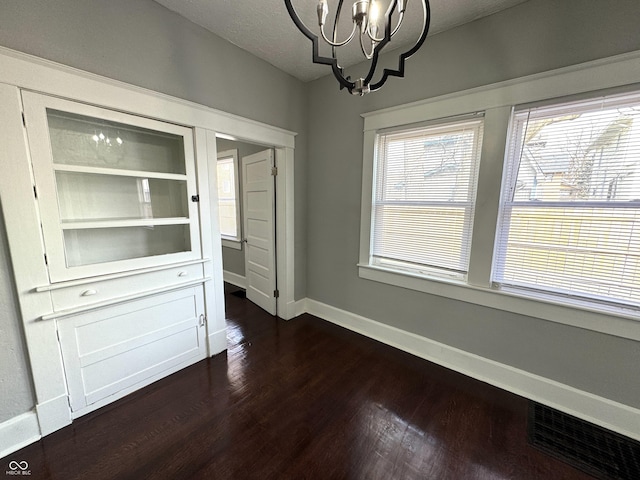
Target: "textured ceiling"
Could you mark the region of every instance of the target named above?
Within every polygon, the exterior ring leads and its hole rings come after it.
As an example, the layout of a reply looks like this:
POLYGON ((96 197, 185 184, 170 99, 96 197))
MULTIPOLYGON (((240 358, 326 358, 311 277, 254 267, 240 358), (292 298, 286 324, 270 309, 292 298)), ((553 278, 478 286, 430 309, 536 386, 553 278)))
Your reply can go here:
MULTIPOLYGON (((314 65, 311 61, 311 43, 295 26, 289 16, 283 0, 154 0, 164 6, 271 64, 303 81, 308 81, 331 73, 327 66, 314 65)), ((497 12, 523 2, 527 0, 431 0, 431 35, 497 12)), ((418 35, 422 18, 421 1, 411 0, 407 2, 407 12, 403 26, 387 49, 396 48, 413 43, 418 35)), ((292 0, 294 7, 305 24, 317 34, 316 0, 292 0)), ((356 45, 350 45, 339 49, 339 62, 345 67, 359 62, 363 59, 356 45)), ((327 21, 329 25, 338 0, 329 0, 330 12, 327 21)), ((339 29, 339 38, 344 38, 349 33, 339 29)), ((349 16, 350 7, 342 9, 349 16)), ((352 1, 346 1, 345 7, 351 5, 352 1)), ((326 49, 322 54, 329 55, 326 49)), ((345 17, 343 22, 350 19, 345 17)))

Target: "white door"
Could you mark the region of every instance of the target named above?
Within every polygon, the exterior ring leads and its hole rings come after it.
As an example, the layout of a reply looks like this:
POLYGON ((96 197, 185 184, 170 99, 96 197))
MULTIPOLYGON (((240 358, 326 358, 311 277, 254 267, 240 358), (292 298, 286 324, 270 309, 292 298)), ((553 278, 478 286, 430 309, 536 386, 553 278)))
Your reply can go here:
POLYGON ((275 245, 274 180, 272 169, 274 162, 274 155, 273 150, 267 150, 242 158, 243 218, 245 249, 246 297, 272 315, 276 315, 276 295, 275 245))

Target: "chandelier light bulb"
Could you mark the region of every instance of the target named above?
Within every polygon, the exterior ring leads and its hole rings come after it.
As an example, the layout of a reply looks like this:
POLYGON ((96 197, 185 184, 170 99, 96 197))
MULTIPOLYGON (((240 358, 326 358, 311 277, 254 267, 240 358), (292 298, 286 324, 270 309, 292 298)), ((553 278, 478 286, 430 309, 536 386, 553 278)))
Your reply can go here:
POLYGON ((318 23, 320 27, 324 26, 328 12, 328 6, 326 0, 320 0, 318 4, 317 9, 318 23))
POLYGON ((371 2, 369 9, 369 26, 372 27, 376 27, 377 29, 377 25, 379 20, 380 14, 378 2, 377 3, 375 0, 371 2))

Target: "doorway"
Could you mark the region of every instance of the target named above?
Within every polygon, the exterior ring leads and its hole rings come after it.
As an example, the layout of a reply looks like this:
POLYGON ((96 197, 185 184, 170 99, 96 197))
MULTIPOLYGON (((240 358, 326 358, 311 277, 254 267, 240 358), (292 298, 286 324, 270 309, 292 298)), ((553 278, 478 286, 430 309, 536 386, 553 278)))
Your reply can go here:
POLYGON ((283 315, 278 309, 277 265, 276 256, 276 219, 275 152, 273 148, 241 141, 217 138, 219 216, 222 243, 223 273, 224 281, 246 290, 246 298, 273 315, 283 315))

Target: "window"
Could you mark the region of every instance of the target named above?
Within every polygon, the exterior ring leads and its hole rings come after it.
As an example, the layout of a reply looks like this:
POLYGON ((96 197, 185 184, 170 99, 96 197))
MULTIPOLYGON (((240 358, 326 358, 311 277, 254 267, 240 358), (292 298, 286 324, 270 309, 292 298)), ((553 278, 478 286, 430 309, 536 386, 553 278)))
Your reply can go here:
POLYGON ((370 264, 414 273, 459 278, 464 278, 468 269, 475 196, 483 127, 483 117, 475 115, 452 120, 438 121, 422 127, 395 129, 378 133, 375 159, 371 238, 371 255, 370 264))
POLYGON ((636 340, 640 339, 640 118, 640 77, 636 54, 503 82, 363 114, 363 165, 358 275, 362 279, 636 340), (475 146, 455 152, 467 161, 459 162, 449 148, 457 136, 457 145, 475 146), (462 141, 462 131, 473 131, 472 142, 462 141))
POLYGON ((594 100, 518 110, 514 114, 508 148, 497 239, 493 278, 500 288, 513 289, 533 294, 622 307, 640 305, 640 94, 604 97, 594 100))
POLYGON ((219 208, 220 230, 224 245, 234 247, 240 244, 229 244, 225 241, 240 242, 240 217, 239 194, 238 163, 237 149, 218 153, 217 168, 217 179, 219 208))

